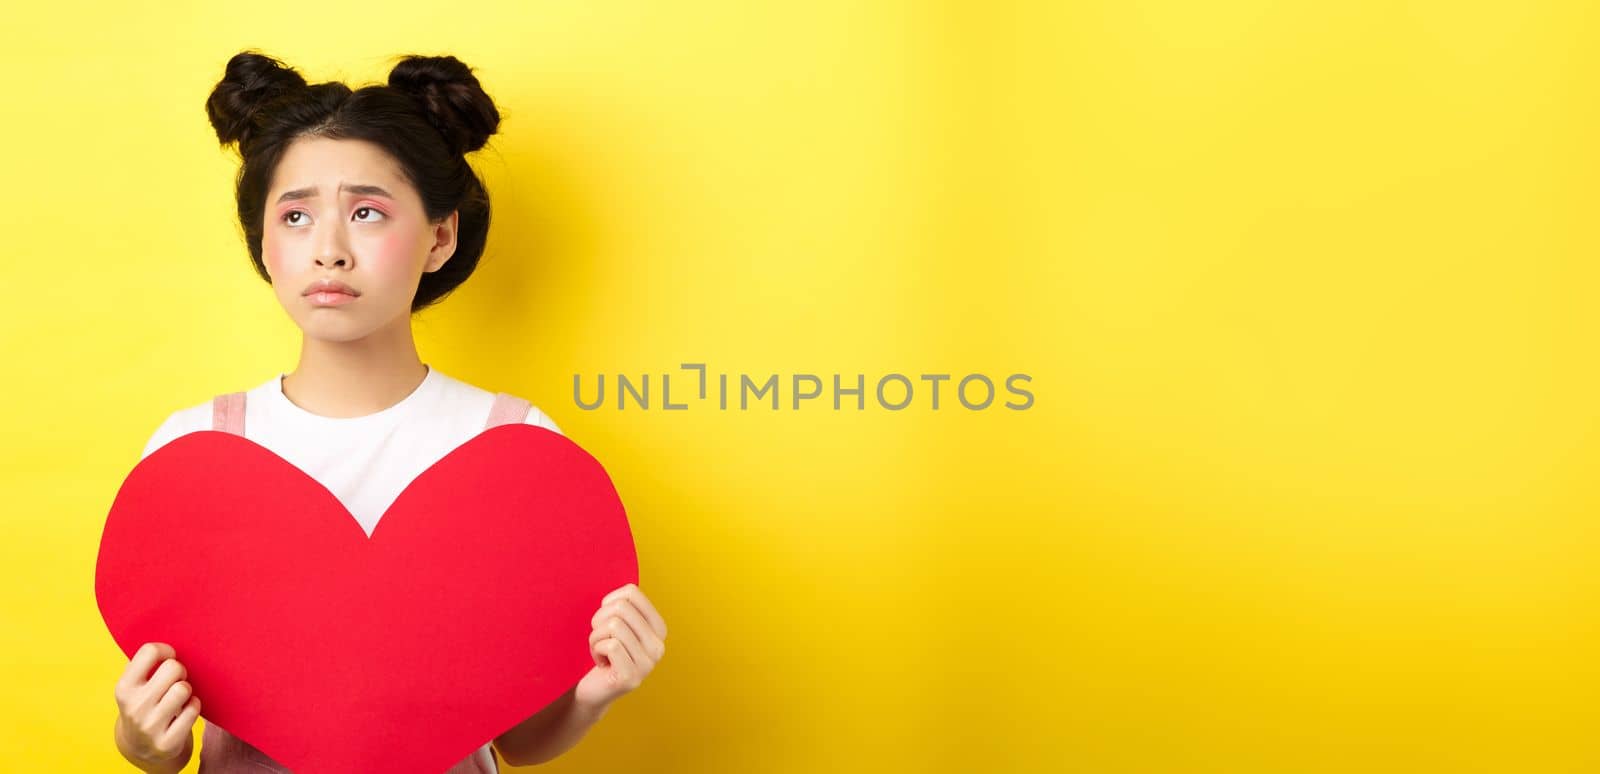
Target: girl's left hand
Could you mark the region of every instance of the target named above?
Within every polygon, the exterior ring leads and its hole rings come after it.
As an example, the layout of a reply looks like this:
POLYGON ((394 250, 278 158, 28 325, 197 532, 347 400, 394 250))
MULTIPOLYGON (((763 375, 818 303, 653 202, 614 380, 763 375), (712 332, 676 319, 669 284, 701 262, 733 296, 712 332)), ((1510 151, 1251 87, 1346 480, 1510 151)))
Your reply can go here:
POLYGON ((616 699, 637 688, 664 655, 667 630, 663 619, 638 587, 630 583, 607 594, 593 618, 589 643, 596 665, 576 686, 575 699, 578 704, 593 709, 603 709, 616 699))

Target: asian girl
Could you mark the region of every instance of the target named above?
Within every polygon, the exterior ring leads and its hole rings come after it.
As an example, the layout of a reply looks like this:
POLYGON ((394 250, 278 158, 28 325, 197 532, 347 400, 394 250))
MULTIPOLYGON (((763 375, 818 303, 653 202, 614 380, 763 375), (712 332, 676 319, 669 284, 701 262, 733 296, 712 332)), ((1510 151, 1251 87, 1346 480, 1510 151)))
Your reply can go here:
MULTIPOLYGON (((245 433, 316 478, 345 503, 369 534, 383 510, 410 478, 481 428, 494 394, 441 373, 420 360, 411 329, 412 315, 446 297, 472 274, 485 247, 490 218, 490 198, 465 156, 483 146, 499 126, 499 112, 468 66, 453 57, 408 56, 396 63, 385 84, 353 89, 338 81, 309 85, 296 71, 256 51, 233 55, 205 105, 222 145, 237 144, 242 163, 235 186, 238 214, 253 266, 303 335, 298 365, 247 392, 245 433)), ((637 688, 665 654, 666 623, 640 589, 631 583, 604 596, 594 614, 588 644, 596 666, 564 695, 449 770, 454 773, 496 771, 495 750, 512 766, 550 761, 577 743, 617 698, 637 688)), ((180 772, 194 756, 193 730, 203 708, 187 681, 181 655, 164 642, 143 643, 115 684, 115 743, 125 758, 145 772, 180 772)), ((270 769, 277 764, 255 749, 209 724, 200 751, 202 768, 209 772, 270 769)), ((148 442, 145 455, 176 436, 209 426, 210 402, 173 412, 148 442)), ((525 421, 560 431, 546 414, 532 407, 525 421)))

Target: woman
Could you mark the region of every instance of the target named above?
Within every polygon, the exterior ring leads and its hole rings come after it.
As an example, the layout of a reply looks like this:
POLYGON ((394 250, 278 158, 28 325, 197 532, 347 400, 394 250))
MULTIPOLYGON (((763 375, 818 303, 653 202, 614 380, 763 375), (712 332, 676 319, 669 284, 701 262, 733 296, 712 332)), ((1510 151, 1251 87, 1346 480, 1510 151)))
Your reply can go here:
MULTIPOLYGON (((485 246, 490 218, 490 199, 464 155, 481 148, 498 128, 499 112, 466 65, 453 57, 406 57, 395 66, 386 83, 353 90, 338 81, 309 86, 299 74, 267 56, 247 51, 233 56, 205 106, 223 146, 237 142, 242 161, 236 191, 238 212, 254 267, 303 334, 298 367, 245 392, 238 430, 328 487, 370 535, 386 508, 416 475, 484 428, 486 417, 505 412, 494 393, 442 374, 419 359, 411 329, 411 315, 441 300, 471 275, 485 246)), ((595 614, 588 644, 597 665, 565 695, 451 768, 451 772, 496 772, 495 749, 516 766, 543 762, 573 746, 617 697, 635 689, 664 654, 665 624, 645 595, 631 583, 608 594, 595 614)), ((202 709, 171 646, 146 642, 131 659, 117 685, 116 743, 126 758, 145 771, 180 771, 192 757, 192 731, 202 709)), ((206 772, 285 770, 261 752, 208 722, 200 750, 200 767, 206 772)), ((175 437, 211 427, 223 413, 208 402, 175 411, 155 432, 143 451, 146 456, 175 437)), ((544 412, 522 401, 514 420, 560 430, 544 412)))

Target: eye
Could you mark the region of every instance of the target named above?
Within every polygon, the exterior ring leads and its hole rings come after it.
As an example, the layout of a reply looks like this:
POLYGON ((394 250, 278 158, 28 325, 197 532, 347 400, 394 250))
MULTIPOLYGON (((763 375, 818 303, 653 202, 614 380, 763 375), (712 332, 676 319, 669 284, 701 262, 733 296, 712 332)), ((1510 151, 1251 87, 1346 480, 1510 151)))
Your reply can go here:
MULTIPOLYGON (((279 220, 290 226, 298 225, 305 220, 308 216, 303 210, 289 210, 281 216, 279 220), (294 221, 290 218, 299 218, 294 221)), ((378 219, 370 220, 363 219, 358 222, 378 222, 387 216, 379 210, 373 207, 359 207, 354 212, 358 217, 363 213, 374 214, 380 216, 378 219)))

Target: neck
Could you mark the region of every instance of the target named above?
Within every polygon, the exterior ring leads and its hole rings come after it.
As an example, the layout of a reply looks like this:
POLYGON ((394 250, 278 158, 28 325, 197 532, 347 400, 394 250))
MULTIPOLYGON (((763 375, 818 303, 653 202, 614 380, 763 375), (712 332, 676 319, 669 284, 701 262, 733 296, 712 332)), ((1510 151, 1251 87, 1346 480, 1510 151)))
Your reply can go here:
POLYGON ((298 406, 312 413, 333 418, 359 417, 381 411, 396 404, 416 390, 428 373, 428 368, 419 358, 409 324, 392 326, 355 341, 334 341, 307 337, 303 339, 300 358, 295 370, 282 378, 284 396, 298 406))

